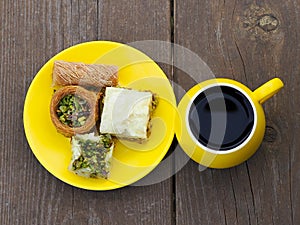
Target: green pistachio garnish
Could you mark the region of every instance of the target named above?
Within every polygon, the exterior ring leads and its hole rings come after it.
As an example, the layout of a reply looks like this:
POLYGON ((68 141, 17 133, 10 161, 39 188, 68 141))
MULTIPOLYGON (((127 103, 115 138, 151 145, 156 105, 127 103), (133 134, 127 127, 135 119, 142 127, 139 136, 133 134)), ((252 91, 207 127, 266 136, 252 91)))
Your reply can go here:
POLYGON ((81 151, 81 156, 73 162, 72 166, 72 170, 74 171, 86 168, 89 168, 91 172, 90 177, 100 177, 98 176, 105 178, 108 176, 109 172, 109 162, 106 161, 106 157, 108 153, 112 150, 109 148, 113 145, 113 141, 110 135, 109 134, 105 134, 100 136, 100 140, 98 141, 93 141, 88 139, 86 140, 80 139, 75 137, 78 141, 81 151))
POLYGON ((90 108, 86 100, 76 95, 70 94, 65 96, 60 100, 60 101, 58 105, 57 110, 56 112, 59 119, 62 123, 69 126, 70 127, 79 127, 84 125, 86 121, 90 114, 90 108))
POLYGON ((153 114, 154 110, 157 108, 159 100, 158 101, 158 96, 155 94, 153 94, 152 99, 152 103, 150 109, 150 114, 153 114))

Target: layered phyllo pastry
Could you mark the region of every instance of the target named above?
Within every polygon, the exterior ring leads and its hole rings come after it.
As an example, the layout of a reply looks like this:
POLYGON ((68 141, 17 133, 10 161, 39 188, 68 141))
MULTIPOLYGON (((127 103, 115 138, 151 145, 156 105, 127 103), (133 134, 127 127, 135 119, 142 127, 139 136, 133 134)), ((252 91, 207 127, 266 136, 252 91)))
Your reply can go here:
POLYGON ((76 134, 81 134, 89 132, 95 125, 98 118, 98 113, 99 111, 98 106, 99 94, 94 93, 96 92, 89 91, 79 86, 65 86, 65 87, 58 89, 54 94, 51 101, 50 110, 51 119, 56 128, 58 132, 66 136, 66 137, 70 137, 76 134))
POLYGON ((93 132, 88 134, 78 135, 73 136, 71 141, 72 149, 72 159, 69 168, 69 170, 80 176, 94 178, 103 178, 107 179, 109 175, 112 155, 113 151, 114 145, 112 138, 109 134, 102 134, 96 137, 93 132))
POLYGON ((78 62, 55 61, 53 67, 52 80, 53 86, 63 86, 70 85, 89 86, 100 88, 100 89, 105 87, 112 86, 116 86, 118 82, 118 67, 114 65, 96 64, 86 64, 78 62))

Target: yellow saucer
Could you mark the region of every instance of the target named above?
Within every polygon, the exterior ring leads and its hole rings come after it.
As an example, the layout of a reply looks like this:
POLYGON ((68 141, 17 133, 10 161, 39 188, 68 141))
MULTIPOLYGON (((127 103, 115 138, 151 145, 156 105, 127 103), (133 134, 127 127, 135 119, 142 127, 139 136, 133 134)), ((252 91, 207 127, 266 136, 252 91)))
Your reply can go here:
POLYGON ((25 133, 29 144, 34 154, 39 161, 48 171, 61 180, 71 185, 81 188, 92 190, 109 190, 119 188, 133 183, 145 176, 154 169, 163 158, 171 145, 174 134, 174 130, 176 107, 176 100, 171 86, 166 76, 156 63, 143 53, 133 48, 123 44, 106 41, 95 41, 80 44, 69 48, 59 53, 47 62, 36 75, 30 86, 25 100, 23 116, 25 133), (120 86, 143 90, 150 90, 160 96, 160 102, 154 114, 152 132, 148 142, 141 144, 118 140, 113 155, 111 174, 109 180, 78 177, 67 169, 71 159, 71 149, 70 140, 57 132, 50 118, 50 102, 53 94, 52 81, 52 69, 54 60, 62 60, 76 62, 108 64, 113 64, 119 66, 119 82, 120 86))

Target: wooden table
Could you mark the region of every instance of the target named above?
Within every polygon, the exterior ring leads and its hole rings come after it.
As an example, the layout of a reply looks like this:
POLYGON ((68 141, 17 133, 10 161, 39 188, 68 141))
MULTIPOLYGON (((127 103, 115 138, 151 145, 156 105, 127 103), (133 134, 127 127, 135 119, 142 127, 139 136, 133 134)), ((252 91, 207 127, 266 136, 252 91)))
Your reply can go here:
MULTIPOLYGON (((300 32, 300 0, 227 1, 205 0, 162 0, 158 1, 118 0, 107 1, 93 0, 82 1, 76 0, 1 0, 0 5, 1 51, 0 83, 1 87, 0 166, 0 225, 104 224, 129 224, 190 225, 194 224, 213 225, 300 225, 300 153, 299 149, 300 139, 300 68, 299 64, 300 50, 299 36, 300 32), (282 78, 286 87, 275 97, 265 103, 267 126, 265 138, 258 152, 248 161, 234 168, 221 170, 208 169, 202 172, 198 172, 198 165, 191 161, 175 175, 163 182, 148 186, 137 187, 131 186, 112 191, 100 192, 82 190, 65 184, 50 174, 40 165, 28 146, 24 133, 22 118, 24 99, 28 88, 36 73, 47 60, 62 50, 75 44, 93 40, 110 40, 125 43, 143 40, 161 40, 176 43, 188 48, 200 56, 208 65, 217 77, 227 77, 235 79, 254 89, 269 79, 276 76, 282 78)), ((171 65, 161 65, 168 77, 187 89, 195 84, 186 74, 171 65)))

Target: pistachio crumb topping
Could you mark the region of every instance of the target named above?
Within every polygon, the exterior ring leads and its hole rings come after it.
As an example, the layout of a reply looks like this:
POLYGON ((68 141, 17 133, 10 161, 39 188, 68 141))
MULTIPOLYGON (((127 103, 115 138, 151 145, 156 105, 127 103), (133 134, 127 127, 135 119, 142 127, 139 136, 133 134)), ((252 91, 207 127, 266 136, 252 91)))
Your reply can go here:
POLYGON ((65 96, 60 100, 56 112, 60 122, 71 127, 80 127, 84 125, 86 121, 90 114, 91 109, 90 109, 89 105, 86 100, 78 96, 73 94, 70 94, 65 96))
POLYGON ((75 136, 75 140, 77 144, 80 149, 80 156, 75 159, 72 163, 72 169, 76 174, 76 170, 79 174, 85 171, 85 177, 87 175, 92 178, 102 177, 103 178, 107 178, 109 173, 110 167, 110 162, 107 156, 111 154, 112 149, 111 148, 113 144, 113 140, 109 134, 103 134, 99 136, 97 141, 89 139, 82 139, 75 136))

